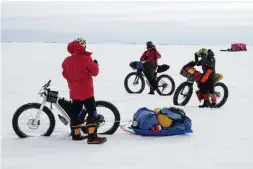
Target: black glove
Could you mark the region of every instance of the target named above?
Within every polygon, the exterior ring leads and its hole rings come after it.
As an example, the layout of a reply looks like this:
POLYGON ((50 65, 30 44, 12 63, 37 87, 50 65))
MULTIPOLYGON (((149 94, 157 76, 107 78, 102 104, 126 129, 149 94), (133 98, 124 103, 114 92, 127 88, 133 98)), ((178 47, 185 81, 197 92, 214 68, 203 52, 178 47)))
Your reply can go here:
POLYGON ((200 56, 196 53, 194 54, 195 58, 195 63, 198 63, 199 62, 199 58, 200 56))
POLYGON ((98 64, 98 61, 96 59, 92 61, 95 63, 98 64))
POLYGON ((197 64, 193 61, 190 61, 190 62, 185 65, 184 65, 182 69, 185 69, 187 67, 193 67, 197 64))

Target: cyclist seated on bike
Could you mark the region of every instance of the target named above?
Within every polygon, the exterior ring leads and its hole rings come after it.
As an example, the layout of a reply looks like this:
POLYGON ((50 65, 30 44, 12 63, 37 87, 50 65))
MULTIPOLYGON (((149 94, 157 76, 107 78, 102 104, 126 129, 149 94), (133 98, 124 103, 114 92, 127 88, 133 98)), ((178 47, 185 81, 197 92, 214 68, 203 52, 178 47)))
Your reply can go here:
POLYGON ((198 88, 199 86, 199 91, 196 92, 197 95, 199 100, 202 101, 200 100, 204 99, 204 101, 203 105, 198 106, 201 107, 209 107, 213 108, 216 107, 216 96, 214 91, 215 79, 216 74, 215 71, 215 67, 216 61, 214 56, 214 52, 210 49, 202 48, 195 53, 195 62, 197 66, 202 66, 203 73, 201 79, 197 82, 199 82, 198 88), (209 96, 211 93, 211 99, 212 103, 210 103, 209 96), (198 59, 201 58, 200 60, 198 59))
POLYGON ((84 120, 80 118, 80 113, 84 105, 88 113, 87 123, 88 133, 88 137, 87 144, 99 144, 105 142, 107 139, 104 137, 97 137, 97 117, 95 100, 94 95, 94 89, 92 76, 97 76, 99 72, 99 66, 97 60, 92 60, 91 56, 91 52, 86 51, 86 42, 83 38, 78 38, 68 44, 67 49, 71 55, 66 58, 65 59, 62 64, 62 70, 63 68, 62 75, 67 81, 69 89, 70 98, 72 101, 72 112, 70 116, 71 120, 71 127, 73 131, 72 134, 72 140, 82 140, 86 138, 81 135, 81 126, 84 120))
POLYGON ((154 44, 150 41, 148 41, 147 43, 146 41, 146 46, 147 50, 144 52, 140 58, 140 61, 143 62, 143 71, 148 80, 150 84, 150 92, 147 94, 154 94, 154 92, 158 87, 156 79, 157 72, 156 74, 157 64, 157 60, 161 58, 161 55, 157 50, 154 44))

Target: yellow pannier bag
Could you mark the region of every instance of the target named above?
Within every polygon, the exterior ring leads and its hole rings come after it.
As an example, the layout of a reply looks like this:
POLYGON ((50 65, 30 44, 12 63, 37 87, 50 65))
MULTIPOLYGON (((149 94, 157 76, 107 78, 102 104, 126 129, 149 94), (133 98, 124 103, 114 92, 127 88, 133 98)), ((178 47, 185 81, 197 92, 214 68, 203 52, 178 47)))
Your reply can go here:
POLYGON ((219 81, 223 79, 223 75, 219 73, 217 73, 216 76, 217 80, 219 81))
POLYGON ((187 72, 190 74, 194 74, 196 70, 195 68, 190 68, 190 70, 189 68, 187 72))

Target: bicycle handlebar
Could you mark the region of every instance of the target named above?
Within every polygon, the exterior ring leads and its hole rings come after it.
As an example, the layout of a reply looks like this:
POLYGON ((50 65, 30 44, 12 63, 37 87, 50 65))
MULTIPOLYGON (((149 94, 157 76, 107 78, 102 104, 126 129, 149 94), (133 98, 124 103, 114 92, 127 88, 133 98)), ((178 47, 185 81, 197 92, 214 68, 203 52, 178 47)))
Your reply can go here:
POLYGON ((50 80, 41 88, 46 88, 50 86, 51 82, 51 78, 50 80))

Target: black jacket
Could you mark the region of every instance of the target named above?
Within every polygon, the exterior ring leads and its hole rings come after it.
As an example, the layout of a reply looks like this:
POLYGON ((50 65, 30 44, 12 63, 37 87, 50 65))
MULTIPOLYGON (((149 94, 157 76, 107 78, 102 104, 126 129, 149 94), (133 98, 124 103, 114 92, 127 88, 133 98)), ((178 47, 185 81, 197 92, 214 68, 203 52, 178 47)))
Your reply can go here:
POLYGON ((203 73, 203 77, 207 72, 209 68, 212 72, 209 77, 210 78, 213 80, 215 80, 216 72, 215 70, 216 62, 214 55, 215 56, 214 52, 210 49, 208 49, 208 53, 207 56, 201 56, 201 60, 199 61, 198 61, 197 65, 200 66, 202 66, 203 73))

